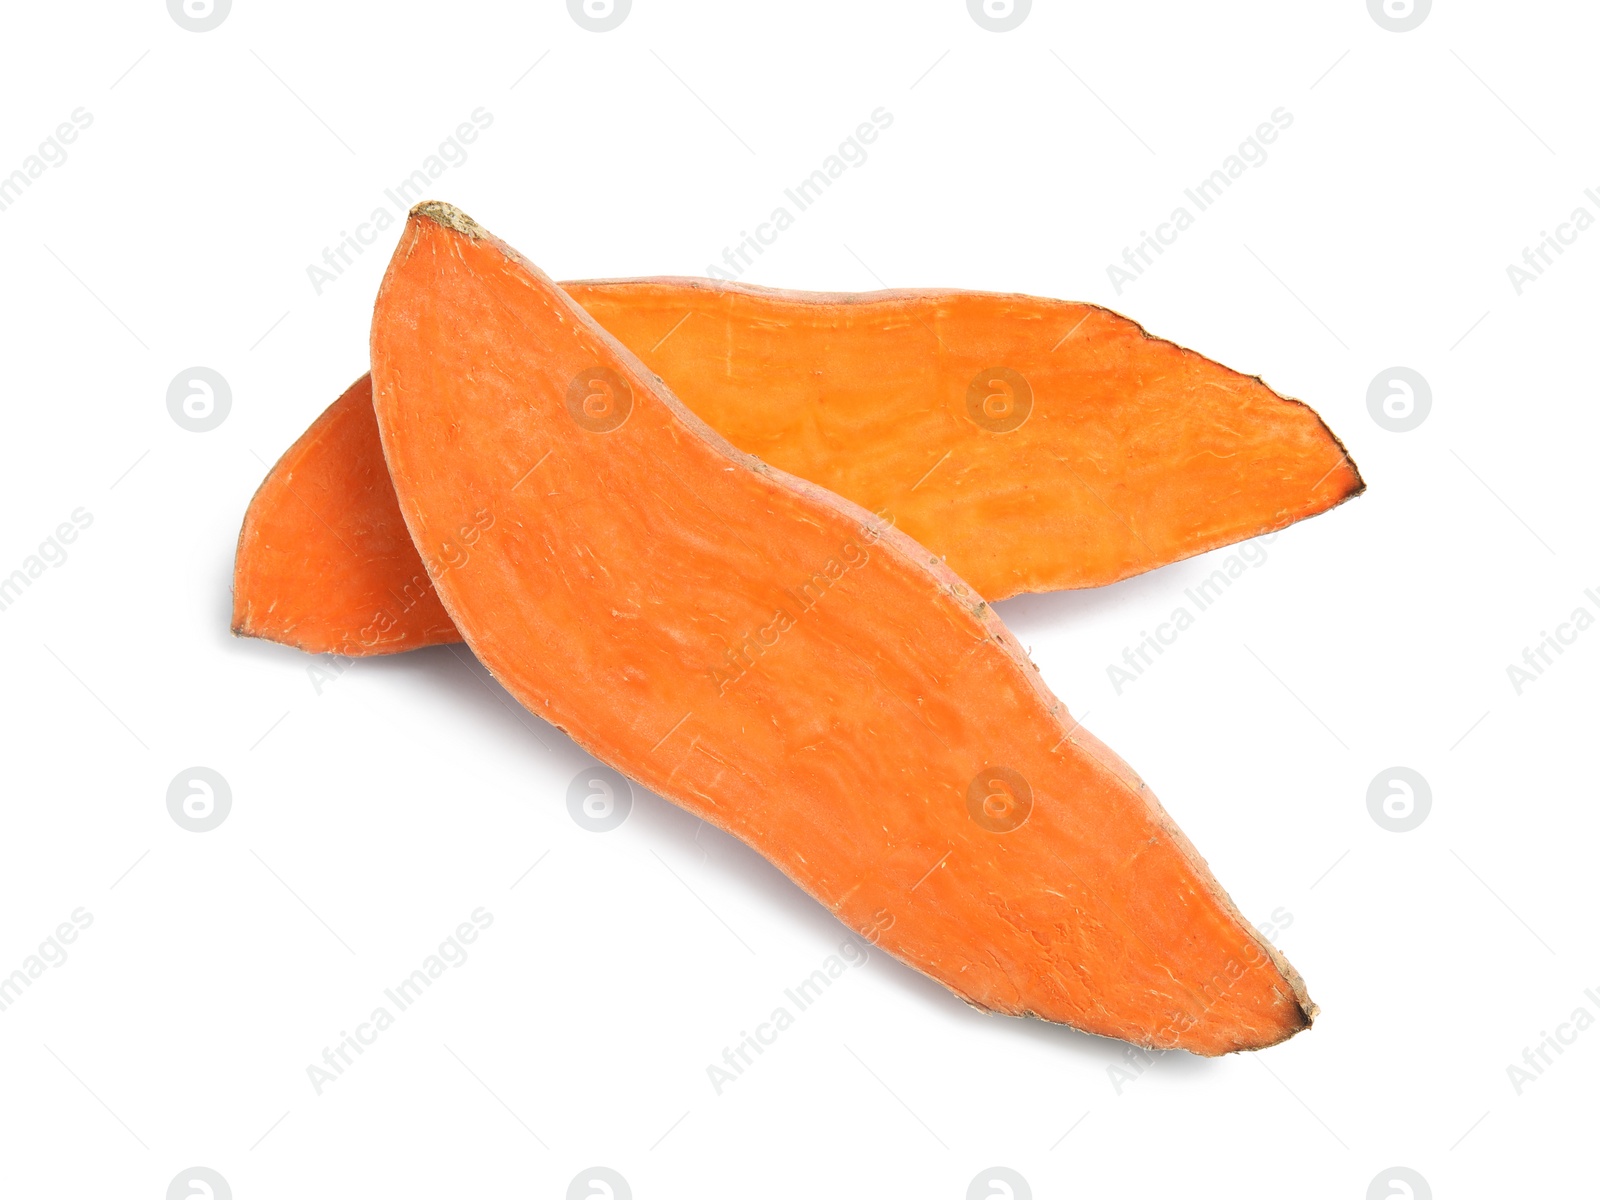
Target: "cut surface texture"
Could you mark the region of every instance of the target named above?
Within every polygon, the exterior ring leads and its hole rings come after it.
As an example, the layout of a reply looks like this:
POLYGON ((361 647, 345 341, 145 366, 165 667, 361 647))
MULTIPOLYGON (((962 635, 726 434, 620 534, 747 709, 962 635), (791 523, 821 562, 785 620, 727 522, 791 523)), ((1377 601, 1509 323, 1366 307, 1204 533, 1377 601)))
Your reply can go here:
POLYGON ((1104 585, 1226 544, 1279 529, 1334 506, 1364 487, 1349 455, 1312 409, 1194 352, 1149 336, 1135 322, 1097 306, 1028 296, 943 290, 842 294, 788 292, 683 280, 563 285, 584 309, 643 360, 694 412, 740 449, 856 502, 932 549, 989 601, 1035 592, 1104 585))
POLYGON ((854 931, 986 1011, 1040 1017, 1134 1043, 1216 1054, 1271 1045, 1306 1027, 1315 1011, 1296 972, 1241 916, 1188 842, 1130 768, 1074 723, 988 605, 931 552, 861 507, 740 452, 681 404, 650 370, 536 268, 446 205, 415 209, 379 293, 371 337, 375 411, 400 509, 448 612, 474 652, 514 697, 616 769, 753 846, 854 931))
MULTIPOLYGON (((832 294, 789 292, 703 281, 664 279, 563 284, 568 295, 642 360, 687 406, 742 450, 855 501, 927 546, 989 601, 1027 592, 1098 586, 1291 524, 1358 494, 1364 485, 1343 447, 1311 409, 1200 355, 1146 335, 1136 323, 1099 307, 1024 296, 951 291, 832 294)), ((373 655, 460 639, 440 618, 419 560, 386 537, 399 517, 383 473, 377 431, 357 384, 284 456, 252 504, 241 541, 235 588, 235 631, 321 652, 373 655)))
POLYGON ((404 524, 383 457, 373 410, 370 376, 363 376, 326 410, 274 466, 248 508, 236 551, 232 626, 235 633, 266 638, 314 653, 378 654, 461 640, 431 583, 404 524))

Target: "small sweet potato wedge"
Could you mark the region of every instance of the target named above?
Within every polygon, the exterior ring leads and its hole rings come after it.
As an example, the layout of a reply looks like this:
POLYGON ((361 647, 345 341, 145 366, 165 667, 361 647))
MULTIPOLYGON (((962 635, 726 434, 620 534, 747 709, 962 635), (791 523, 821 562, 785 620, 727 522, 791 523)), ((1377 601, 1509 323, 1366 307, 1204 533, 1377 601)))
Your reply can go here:
POLYGON ((461 640, 441 604, 402 519, 383 456, 372 406, 371 376, 359 379, 312 424, 270 471, 249 505, 236 552, 232 624, 235 634, 262 637, 314 653, 373 655, 461 640))
MULTIPOLYGON (((928 546, 990 601, 1022 592, 1098 586, 1283 526, 1336 505, 1364 487, 1344 448, 1311 409, 1096 306, 1014 295, 945 291, 820 294, 668 279, 563 284, 569 296, 633 352, 695 412, 741 449, 854 500, 928 546)), ((276 465, 251 506, 239 541, 234 630, 318 652, 384 653, 458 639, 430 597, 422 564, 391 538, 400 521, 382 477, 379 443, 360 381, 276 465)))
POLYGON ((1128 1041, 1210 1055, 1271 1045, 1308 1026, 1315 1011, 1297 974, 1230 902, 1195 851, 1130 769, 1072 721, 986 602, 927 549, 858 505, 741 452, 683 406, 643 363, 531 264, 452 207, 431 201, 413 211, 377 297, 371 344, 374 412, 401 512, 455 628, 510 693, 610 765, 757 849, 852 929, 986 1011, 1046 1018, 1128 1041))

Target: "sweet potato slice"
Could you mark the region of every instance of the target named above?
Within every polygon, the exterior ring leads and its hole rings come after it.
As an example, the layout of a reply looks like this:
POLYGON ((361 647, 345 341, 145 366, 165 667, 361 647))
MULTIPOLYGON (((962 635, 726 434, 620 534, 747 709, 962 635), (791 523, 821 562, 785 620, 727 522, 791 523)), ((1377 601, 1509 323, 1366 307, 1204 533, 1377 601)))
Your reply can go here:
POLYGON ((618 770, 755 847, 852 929, 987 1011, 1044 1018, 1139 1043, 1216 1054, 1271 1045, 1306 1027, 1315 1011, 1297 974, 1228 900, 1195 851, 1130 769, 1072 721, 989 606, 929 551, 857 505, 737 450, 680 403, 645 366, 538 270, 455 209, 432 201, 413 211, 377 298, 371 348, 376 416, 401 511, 446 607, 471 648, 515 698, 618 770))
MULTIPOLYGON (((1150 337, 1132 321, 1095 306, 1021 296, 963 292, 799 293, 689 280, 637 280, 563 284, 569 295, 646 363, 689 407, 741 449, 858 502, 926 544, 991 601, 1022 592, 1101 585, 1315 515, 1359 492, 1364 485, 1343 447, 1311 409, 1190 351, 1150 337)), ((414 591, 426 585, 420 562, 387 542, 399 514, 383 491, 376 426, 361 406, 358 383, 286 455, 253 502, 240 540, 234 631, 316 650, 370 655, 459 639, 414 591)))
POLYGON ((313 652, 372 655, 461 640, 439 600, 402 519, 382 451, 372 405, 371 376, 360 378, 313 423, 271 470, 248 507, 235 558, 233 632, 262 637, 313 652))

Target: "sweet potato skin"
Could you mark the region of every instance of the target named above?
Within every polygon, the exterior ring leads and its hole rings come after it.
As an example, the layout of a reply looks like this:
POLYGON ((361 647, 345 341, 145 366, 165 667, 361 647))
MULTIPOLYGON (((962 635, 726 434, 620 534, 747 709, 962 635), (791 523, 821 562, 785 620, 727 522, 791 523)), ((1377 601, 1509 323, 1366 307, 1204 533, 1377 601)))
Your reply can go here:
POLYGON ((527 262, 448 206, 424 205, 412 216, 379 294, 373 328, 374 408, 402 513, 448 611, 476 654, 517 699, 619 770, 755 847, 856 932, 988 1011, 1041 1017, 1138 1043, 1215 1054, 1270 1045, 1306 1027, 1315 1011, 1296 973, 1242 917, 1136 775, 1071 720, 986 603, 929 551, 852 503, 741 453, 682 406, 648 369, 527 262), (573 387, 599 367, 627 400, 626 420, 603 431, 578 422, 591 389, 573 387))
MULTIPOLYGON (((665 279, 566 283, 565 291, 645 362, 689 407, 741 449, 856 501, 927 545, 990 601, 1025 592, 1102 585, 1315 515, 1360 492, 1364 484, 1344 448, 1311 409, 1206 358, 1150 336, 1131 320, 1095 306, 1014 295, 943 291, 836 294, 789 292, 701 280, 665 279), (984 402, 1013 405, 1011 418, 987 414, 984 402)), ((353 400, 354 387, 327 416, 339 429, 309 432, 272 472, 296 471, 296 488, 263 486, 246 521, 235 589, 235 631, 319 651, 374 655, 460 639, 413 590, 428 587, 420 562, 397 547, 340 563, 340 539, 355 547, 398 522, 398 510, 380 494, 378 428, 353 400), (326 494, 314 516, 294 498, 295 490, 326 494), (304 573, 306 548, 318 544, 316 576, 304 573), (337 490, 348 480, 359 489, 342 505, 337 490)))

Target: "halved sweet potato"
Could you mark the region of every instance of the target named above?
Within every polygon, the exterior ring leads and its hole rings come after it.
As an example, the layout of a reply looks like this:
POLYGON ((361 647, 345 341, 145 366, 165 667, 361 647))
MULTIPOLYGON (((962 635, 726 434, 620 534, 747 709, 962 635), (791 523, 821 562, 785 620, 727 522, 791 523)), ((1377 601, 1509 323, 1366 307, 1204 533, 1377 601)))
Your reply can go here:
MULTIPOLYGON (((1188 350, 1150 337, 1134 322, 1095 306, 1015 295, 904 291, 856 295, 786 292, 689 279, 563 284, 569 296, 641 358, 689 407, 740 448, 860 503, 930 547, 991 601, 1023 592, 1101 585, 1315 515, 1361 491, 1363 482, 1342 446, 1310 408, 1188 350)), ((249 509, 239 544, 234 630, 319 652, 382 653, 459 639, 428 600, 422 565, 390 537, 400 521, 383 481, 378 440, 361 381, 341 397, 274 469, 249 509)))
POLYGON ((742 453, 684 407, 649 369, 538 270, 453 208, 433 202, 414 209, 378 295, 371 343, 375 413, 400 509, 446 608, 473 651, 515 697, 609 764, 758 849, 852 929, 985 1010, 1044 1018, 1139 1043, 1213 1054, 1271 1045, 1306 1027, 1315 1011, 1296 972, 1243 918, 1136 775, 1070 719, 991 609, 931 552, 853 503, 742 453))

